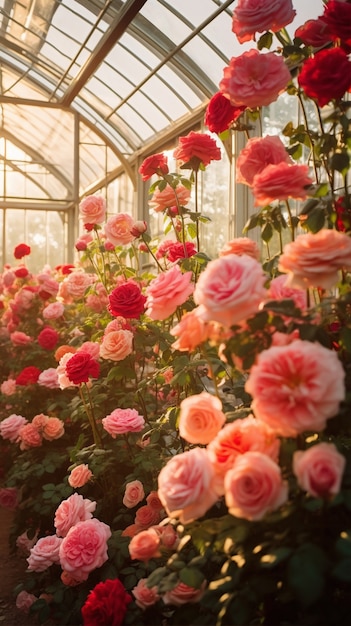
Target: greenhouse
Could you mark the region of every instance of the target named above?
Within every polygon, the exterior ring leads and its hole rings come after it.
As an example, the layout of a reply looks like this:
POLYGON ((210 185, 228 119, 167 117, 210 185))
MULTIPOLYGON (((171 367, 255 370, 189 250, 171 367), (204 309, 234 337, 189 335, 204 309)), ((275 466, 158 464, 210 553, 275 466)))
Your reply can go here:
POLYGON ((0 531, 0 562, 0 620, 8 626, 252 626, 348 625, 351 594, 351 166, 351 0, 0 0, 0 531))

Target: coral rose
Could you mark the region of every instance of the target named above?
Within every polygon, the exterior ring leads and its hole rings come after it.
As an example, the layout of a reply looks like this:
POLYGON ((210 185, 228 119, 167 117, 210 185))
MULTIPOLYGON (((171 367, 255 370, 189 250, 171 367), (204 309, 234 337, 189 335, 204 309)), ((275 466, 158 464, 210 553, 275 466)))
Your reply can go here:
POLYGON ((179 428, 179 434, 189 443, 206 445, 216 436, 222 427, 226 420, 225 416, 222 409, 222 404, 219 398, 204 391, 202 393, 193 395, 186 398, 180 403, 179 428))
POLYGON ((303 311, 307 309, 307 297, 306 290, 302 290, 301 288, 294 288, 287 285, 287 276, 284 274, 282 274, 271 280, 268 292, 268 298, 275 300, 289 299, 293 300, 295 305, 303 311))
POLYGON ((133 333, 128 330, 121 329, 106 333, 103 338, 100 348, 100 357, 114 361, 120 361, 126 358, 132 352, 133 346, 133 333))
POLYGON ((198 603, 203 596, 207 585, 207 581, 203 581, 200 588, 191 587, 182 582, 180 582, 172 589, 163 594, 162 599, 165 605, 181 606, 185 604, 192 603, 198 603))
POLYGON ((278 164, 283 162, 292 163, 292 162, 281 140, 278 136, 268 135, 264 137, 254 137, 249 139, 246 145, 240 152, 236 164, 237 182, 252 186, 255 176, 263 171, 269 164, 278 164))
POLYGON ((42 434, 43 438, 49 441, 55 440, 63 436, 65 431, 64 429, 64 425, 61 419, 54 417, 49 417, 47 421, 44 425, 42 430, 42 434))
POLYGON ((156 212, 161 212, 165 210, 174 206, 185 206, 189 202, 191 191, 181 184, 178 184, 175 190, 171 185, 167 184, 164 189, 156 189, 148 203, 151 209, 152 209, 156 212))
POLYGON ((243 43, 255 38, 256 32, 263 33, 266 31, 276 32, 292 22, 296 14, 292 4, 292 0, 237 0, 233 10, 233 15, 232 30, 236 35, 239 42, 243 43))
POLYGON ((146 529, 159 523, 161 518, 160 509, 158 509, 149 505, 144 505, 137 509, 134 522, 142 529, 146 529))
POLYGON ((89 195, 82 200, 79 205, 79 216, 83 223, 84 224, 101 224, 105 220, 106 212, 106 204, 105 199, 101 196, 93 195, 89 195))
POLYGON ((27 559, 28 565, 28 570, 31 571, 41 572, 46 570, 54 563, 59 563, 59 549, 62 541, 63 540, 55 535, 40 538, 30 551, 30 555, 27 559))
POLYGON ((74 354, 67 360, 66 367, 66 373, 69 380, 75 384, 80 384, 84 382, 88 382, 90 377, 94 378, 98 378, 100 370, 99 362, 92 358, 88 352, 79 351, 74 354))
POLYGON ((190 450, 172 457, 170 461, 161 470, 158 477, 158 495, 169 516, 173 518, 179 518, 184 525, 203 516, 218 499, 215 487, 215 473, 205 449, 201 448, 194 448, 190 450))
POLYGON ((10 339, 11 343, 15 346, 22 346, 26 345, 31 342, 32 342, 32 338, 30 336, 23 332, 19 331, 15 331, 10 334, 10 339))
POLYGON ((325 428, 327 419, 331 418, 337 414, 341 403, 345 396, 345 373, 336 353, 317 343, 297 339, 291 343, 281 346, 274 346, 260 353, 245 385, 245 390, 253 396, 252 409, 258 419, 263 421, 278 433, 285 437, 293 437, 305 431, 314 431, 319 432, 325 428))
POLYGON ((224 479, 225 501, 229 511, 233 516, 250 520, 260 520, 268 513, 275 510, 287 501, 288 493, 287 483, 283 481, 280 467, 268 456, 260 452, 250 451, 243 455, 238 456, 232 469, 227 472, 224 479))
POLYGON ((264 286, 266 279, 260 263, 251 257, 232 254, 221 257, 209 263, 199 278, 194 293, 194 300, 200 307, 199 315, 206 321, 216 321, 225 326, 229 327, 240 322, 256 312, 259 305, 266 296, 266 290, 264 286))
POLYGON ((8 439, 12 443, 16 442, 19 436, 19 431, 24 425, 28 423, 27 419, 20 415, 15 414, 11 414, 10 416, 0 421, 0 434, 3 439, 8 439))
POLYGON ((162 153, 158 153, 145 158, 138 170, 142 177, 143 182, 144 181, 148 180, 155 174, 161 177, 169 173, 167 157, 162 153))
POLYGON ((245 106, 233 106, 228 99, 221 92, 217 92, 210 100, 206 109, 204 122, 211 132, 219 134, 225 131, 230 127, 231 123, 237 120, 246 108, 245 106))
POLYGON ((146 313, 152 320, 164 320, 175 312, 178 306, 182 305, 193 292, 194 286, 191 281, 192 277, 192 272, 188 272, 182 273, 178 265, 174 265, 170 270, 159 274, 156 278, 151 281, 146 290, 146 295, 147 299, 146 304, 147 308, 146 313))
POLYGON ((181 351, 194 351, 198 346, 209 338, 209 325, 204 321, 201 318, 198 314, 199 312, 198 308, 184 314, 178 324, 171 329, 170 334, 178 338, 172 345, 173 349, 181 351))
POLYGON ((132 242, 135 238, 131 233, 134 223, 132 216, 126 213, 120 213, 120 214, 111 216, 105 224, 104 229, 105 234, 108 240, 115 246, 126 245, 132 242))
POLYGON ((147 530, 142 530, 132 537, 129 546, 129 551, 131 559, 135 559, 148 562, 151 558, 155 558, 161 556, 160 550, 159 550, 161 541, 159 535, 156 530, 152 528, 145 529, 147 530))
POLYGON ((347 91, 351 90, 351 63, 346 52, 339 47, 335 47, 319 51, 312 57, 306 59, 298 76, 298 80, 299 84, 309 98, 315 99, 320 107, 322 107, 329 103, 332 99, 341 99, 347 91))
POLYGON ((339 493, 342 479, 346 464, 346 460, 344 456, 339 453, 335 445, 331 443, 322 442, 311 447, 304 451, 295 451, 293 458, 293 470, 300 487, 314 497, 330 498, 339 493))
POLYGON ((128 604, 132 601, 132 597, 126 591, 122 583, 117 579, 107 579, 97 584, 90 592, 81 610, 84 626, 122 626, 127 610, 128 604))
POLYGON ((287 244, 279 260, 278 270, 288 274, 286 286, 304 289, 311 287, 329 289, 336 285, 340 279, 340 270, 351 271, 351 238, 346 234, 330 229, 323 229, 315 233, 308 233, 299 235, 294 242, 287 244))
POLYGON ((246 237, 238 237, 226 243, 224 247, 218 252, 220 257, 229 255, 230 254, 235 254, 239 256, 246 255, 250 256, 258 261, 260 258, 260 250, 258 244, 254 241, 246 237))
POLYGON ((139 480, 135 480, 127 483, 123 499, 123 504, 128 508, 132 508, 136 506, 140 502, 144 499, 145 495, 143 484, 139 480))
POLYGON ((302 200, 306 199, 308 195, 308 188, 313 184, 313 180, 309 175, 309 169, 307 165, 297 164, 290 164, 282 161, 281 163, 268 165, 261 173, 255 175, 253 180, 252 189, 256 206, 264 206, 276 200, 284 200, 291 198, 302 200))
POLYGON ((223 69, 223 77, 219 85, 220 90, 224 96, 228 98, 233 106, 244 106, 252 108, 267 106, 276 100, 281 92, 285 89, 291 79, 290 73, 282 57, 272 52, 264 53, 260 53, 256 49, 252 49, 237 57, 232 57, 228 66, 223 69))
POLYGON ((16 391, 16 382, 14 379, 10 378, 1 383, 0 388, 1 393, 6 396, 10 396, 14 394, 16 391))
POLYGON ((131 432, 139 432, 144 428, 145 422, 144 418, 134 409, 123 409, 119 408, 114 410, 111 414, 102 419, 103 428, 114 438, 119 434, 125 434, 131 432))
POLYGON ((147 578, 143 578, 138 581, 136 586, 131 590, 134 596, 136 605, 143 610, 144 610, 155 604, 160 598, 157 592, 157 586, 151 587, 151 588, 147 586, 147 578))
POLYGON ((76 523, 68 532, 61 542, 59 552, 61 568, 67 572, 77 581, 86 581, 90 572, 102 566, 108 560, 107 547, 107 542, 111 535, 111 531, 109 526, 103 522, 95 518, 76 523))
POLYGON ((92 514, 95 510, 96 506, 96 502, 88 499, 84 499, 81 495, 74 493, 61 503, 56 510, 54 520, 54 525, 56 529, 56 534, 61 537, 65 537, 70 529, 72 527, 81 521, 85 521, 92 518, 92 514))
POLYGON ((42 443, 42 437, 36 426, 32 423, 28 423, 21 427, 19 431, 20 449, 22 450, 26 450, 30 448, 36 447, 40 447, 42 443))
POLYGON ((89 469, 88 465, 84 464, 80 464, 73 468, 68 478, 68 482, 71 487, 75 488, 79 488, 83 486, 90 481, 93 475, 92 471, 89 469))
POLYGON ((182 168, 192 169, 196 171, 198 170, 201 164, 206 167, 213 160, 221 160, 221 152, 215 140, 206 133, 199 133, 192 131, 188 135, 179 137, 179 144, 173 153, 174 158, 178 160, 182 164, 182 168))
POLYGON ((142 293, 140 287, 135 281, 131 280, 118 286, 112 291, 108 297, 109 302, 108 309, 111 314, 115 316, 121 316, 125 318, 139 318, 142 313, 144 312, 145 308, 146 297, 142 293))

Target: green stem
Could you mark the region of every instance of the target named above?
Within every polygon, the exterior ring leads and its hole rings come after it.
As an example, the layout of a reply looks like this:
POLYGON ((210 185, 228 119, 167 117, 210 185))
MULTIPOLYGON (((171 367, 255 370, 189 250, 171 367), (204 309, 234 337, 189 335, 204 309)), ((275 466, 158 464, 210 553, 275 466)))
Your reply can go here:
POLYGON ((306 132, 309 138, 311 146, 311 150, 313 165, 314 172, 316 183, 317 185, 319 182, 319 175, 316 161, 314 145, 314 140, 311 132, 309 128, 307 115, 306 111, 300 91, 298 91, 297 94, 304 120, 306 132))
POLYGON ((156 263, 156 264, 161 272, 163 272, 164 271, 158 260, 152 251, 150 247, 148 242, 145 239, 144 235, 142 233, 142 239, 148 250, 151 255, 156 263))
POLYGON ((102 448, 102 440, 95 421, 92 402, 90 393, 87 385, 85 383, 85 387, 88 396, 89 404, 85 400, 82 385, 79 385, 79 393, 87 415, 88 419, 92 432, 95 445, 102 448))
POLYGON ((290 205, 288 200, 286 200, 286 205, 289 217, 289 221, 291 233, 291 238, 293 242, 295 239, 295 228, 293 222, 293 218, 290 205))

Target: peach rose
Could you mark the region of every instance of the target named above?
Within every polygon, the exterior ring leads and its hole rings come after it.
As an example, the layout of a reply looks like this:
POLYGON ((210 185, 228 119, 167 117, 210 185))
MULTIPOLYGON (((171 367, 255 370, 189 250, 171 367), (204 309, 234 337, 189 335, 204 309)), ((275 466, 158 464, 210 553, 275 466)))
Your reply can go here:
POLYGON ((313 180, 309 175, 309 166, 301 164, 292 164, 281 162, 282 163, 268 165, 262 172, 255 175, 253 180, 252 189, 256 206, 264 206, 276 200, 285 200, 289 198, 293 198, 299 200, 305 200, 308 195, 308 188, 313 184, 313 180))
POLYGON ((225 501, 229 511, 233 516, 250 520, 260 520, 268 513, 275 510, 287 501, 288 493, 287 483, 283 481, 280 467, 268 456, 260 452, 250 451, 243 455, 238 456, 232 469, 227 472, 224 479, 225 501))
POLYGON ((89 195, 82 200, 79 205, 79 216, 83 223, 84 224, 100 224, 104 221, 106 213, 106 204, 105 199, 101 196, 93 195, 89 195))
POLYGON ((107 238, 114 246, 126 245, 132 242, 136 238, 131 233, 134 223, 132 216, 126 213, 120 213, 120 214, 111 216, 107 221, 104 227, 104 231, 107 238))
POLYGON ((126 358, 132 352, 133 346, 133 334, 130 330, 122 330, 112 331, 104 334, 100 348, 100 358, 107 359, 114 361, 120 361, 126 358))
POLYGON ((194 286, 191 282, 192 276, 192 272, 181 273, 180 266, 176 265, 167 271, 159 274, 156 278, 152 280, 146 289, 146 294, 147 298, 146 303, 147 308, 146 313, 152 320, 164 320, 175 312, 178 306, 182 305, 193 292, 194 286))
POLYGON ((179 518, 184 525, 203 516, 218 499, 215 487, 215 473, 205 449, 201 448, 194 448, 190 450, 172 457, 161 470, 158 477, 158 495, 169 516, 173 518, 179 518))
POLYGON ((59 552, 61 568, 66 572, 76 581, 86 581, 90 572, 102 566, 108 560, 107 547, 107 542, 111 535, 111 531, 109 526, 103 522, 94 518, 76 523, 68 532, 61 542, 59 552))
POLYGON ((256 362, 253 366, 244 389, 253 396, 252 409, 258 419, 264 422, 284 437, 293 437, 305 431, 321 431, 325 428, 327 420, 337 414, 341 403, 345 396, 345 373, 336 353, 317 343, 297 339, 288 345, 270 347, 259 354, 256 362))
POLYGON ((233 12, 233 17, 232 30, 236 35, 240 44, 255 38, 256 32, 263 33, 266 31, 276 32, 292 22, 297 12, 293 9, 292 0, 237 0, 233 12))
POLYGON ((200 587, 200 588, 191 587, 180 581, 172 590, 166 592, 162 597, 163 602, 167 605, 180 606, 184 604, 191 603, 196 603, 200 601, 204 594, 207 584, 204 580, 200 587))
POLYGON ((260 250, 258 244, 254 241, 246 237, 238 237, 226 243, 224 247, 218 252, 220 257, 229 255, 230 254, 243 255, 247 255, 257 260, 257 262, 260 258, 260 250))
POLYGON ((147 580, 148 579, 144 578, 139 580, 137 585, 131 590, 135 598, 135 602, 137 606, 143 610, 147 609, 149 607, 154 605, 160 598, 157 592, 157 588, 156 586, 149 588, 147 585, 147 580))
POLYGON ((33 423, 28 423, 21 427, 19 431, 20 449, 22 450, 26 450, 33 447, 37 447, 41 446, 42 442, 42 436, 33 423))
POLYGON ((262 53, 255 49, 252 49, 237 57, 232 57, 228 66, 223 69, 223 77, 219 84, 219 88, 223 95, 229 99, 232 105, 237 106, 244 106, 252 108, 267 106, 276 100, 278 96, 286 87, 291 79, 290 71, 286 65, 282 56, 279 56, 272 52, 262 53))
POLYGON ((80 464, 73 468, 68 478, 68 482, 72 488, 79 488, 83 486, 90 481, 93 475, 92 471, 89 469, 88 465, 84 464, 80 464))
POLYGON ((134 522, 140 527, 144 529, 148 528, 159 523, 161 518, 160 509, 158 509, 149 505, 144 505, 139 508, 136 512, 135 518, 134 522))
POLYGON ((267 292, 264 286, 266 279, 260 263, 249 256, 240 256, 232 254, 209 262, 206 268, 201 274, 195 287, 194 298, 196 304, 201 305, 200 314, 205 321, 216 321, 228 327, 238 323, 257 312, 259 305, 266 297, 267 292))
POLYGON ((92 275, 84 272, 85 271, 75 271, 70 273, 64 281, 68 295, 74 298, 82 298, 85 294, 86 290, 90 287, 93 281, 92 275))
POLYGON ((117 408, 113 412, 101 420, 103 427, 114 439, 119 434, 123 434, 131 432, 139 432, 145 427, 145 419, 134 409, 121 409, 117 408))
POLYGON ((324 289, 331 289, 340 279, 340 269, 351 271, 351 238, 347 234, 331 229, 323 229, 315 233, 300 234, 295 241, 286 245, 279 261, 278 270, 288 274, 286 286, 305 289, 309 287, 316 287, 324 289))
POLYGON ((300 487, 311 495, 318 498, 332 497, 339 493, 343 474, 346 464, 346 460, 344 456, 339 453, 335 445, 330 443, 322 442, 311 447, 304 451, 295 451, 293 458, 293 470, 300 487))
POLYGON ((55 440, 63 436, 65 431, 64 429, 64 425, 61 419, 54 417, 50 417, 46 423, 43 428, 42 434, 44 439, 51 441, 55 440))
POLYGON ((174 189, 171 185, 167 184, 165 188, 161 190, 156 189, 148 203, 151 209, 152 209, 156 212, 160 212, 164 211, 168 208, 175 206, 185 206, 189 202, 190 196, 191 191, 181 184, 180 184, 174 189))
POLYGON ((174 350, 193 352, 199 345, 207 340, 209 336, 209 325, 201 319, 201 318, 198 314, 199 312, 197 307, 191 311, 184 314, 178 324, 170 330, 171 335, 179 338, 172 344, 174 350))
POLYGON ((58 319, 63 316, 65 310, 64 305, 60 302, 52 302, 54 303, 50 303, 44 308, 42 313, 45 320, 51 320, 58 319))
POLYGON ((222 404, 219 398, 204 391, 188 397, 183 400, 180 405, 179 426, 179 433, 187 442, 195 444, 208 444, 215 437, 222 427, 226 420, 225 416, 222 409, 222 404))
POLYGON ((39 539, 30 551, 30 555, 27 559, 28 565, 28 570, 31 571, 41 572, 49 568, 54 563, 59 563, 59 549, 63 538, 58 538, 55 534, 51 536, 46 536, 39 539))
POLYGON ((127 483, 123 499, 123 504, 128 508, 132 508, 136 506, 140 502, 144 499, 145 495, 143 484, 139 480, 135 480, 127 483))
POLYGON ((92 515, 96 507, 96 502, 88 499, 84 499, 81 495, 74 493, 61 503, 56 510, 54 520, 54 524, 57 536, 61 537, 65 537, 70 529, 72 527, 81 521, 85 521, 92 518, 92 515))
POLYGON ((37 381, 40 386, 45 387, 51 389, 55 389, 59 388, 58 376, 57 369, 55 368, 49 368, 47 369, 42 371, 39 376, 38 381, 37 381))
POLYGON ((45 425, 48 421, 50 417, 42 413, 34 416, 32 420, 32 424, 41 434, 45 425))
POLYGON ((152 558, 156 558, 162 555, 161 554, 159 549, 160 545, 160 537, 156 530, 152 528, 148 528, 137 533, 131 540, 129 544, 129 551, 131 559, 135 559, 148 562, 152 558))
POLYGON ((142 530, 144 530, 137 524, 134 523, 129 525, 122 531, 121 536, 128 537, 132 538, 142 530))
POLYGON ((252 186, 255 175, 260 174, 269 164, 279 164, 283 162, 289 163, 293 163, 287 152, 284 145, 279 137, 268 135, 264 137, 254 137, 249 139, 246 145, 241 151, 238 157, 236 164, 237 182, 252 186))
POLYGON ((0 434, 3 439, 8 439, 12 443, 16 442, 19 436, 19 431, 24 425, 28 423, 27 419, 21 415, 13 414, 8 417, 0 421, 0 434))

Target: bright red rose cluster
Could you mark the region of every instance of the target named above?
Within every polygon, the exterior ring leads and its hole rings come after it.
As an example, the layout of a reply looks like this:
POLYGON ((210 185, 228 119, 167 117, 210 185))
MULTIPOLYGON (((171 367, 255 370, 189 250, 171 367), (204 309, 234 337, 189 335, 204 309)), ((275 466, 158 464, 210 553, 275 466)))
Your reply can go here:
POLYGON ((99 375, 100 367, 98 362, 87 353, 81 351, 74 354, 66 363, 66 373, 69 380, 75 384, 79 384, 89 381, 89 377, 97 378, 99 375))

